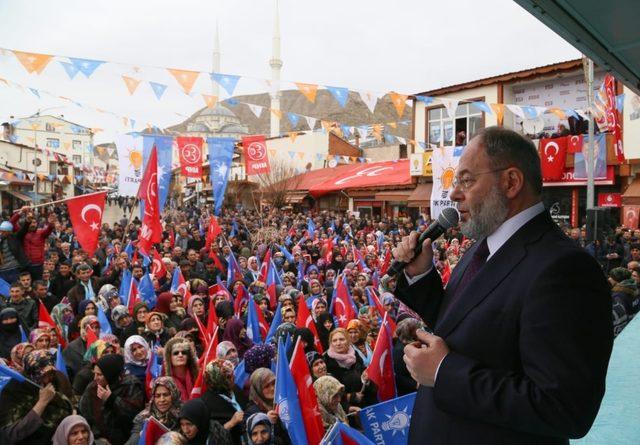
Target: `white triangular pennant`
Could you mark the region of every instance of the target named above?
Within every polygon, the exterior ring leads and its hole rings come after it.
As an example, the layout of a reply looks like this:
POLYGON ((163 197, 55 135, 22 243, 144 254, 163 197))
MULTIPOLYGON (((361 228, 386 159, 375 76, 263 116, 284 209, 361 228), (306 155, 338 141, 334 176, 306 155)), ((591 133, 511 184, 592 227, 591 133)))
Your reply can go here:
POLYGON ((247 105, 254 115, 258 118, 259 118, 262 112, 263 108, 264 107, 253 104, 247 104, 247 105))
POLYGON ((521 107, 517 105, 515 105, 507 104, 506 107, 513 113, 519 117, 523 119, 525 118, 525 115, 521 107))
POLYGON ((450 118, 454 118, 458 106, 459 100, 449 99, 441 99, 442 102, 446 109, 447 109, 448 115, 450 118))
POLYGON ((372 114, 373 114, 377 103, 378 97, 373 93, 366 91, 359 91, 359 94, 361 99, 365 104, 372 114))
POLYGON ((309 127, 312 131, 315 127, 315 126, 317 119, 312 117, 306 116, 304 116, 309 127))

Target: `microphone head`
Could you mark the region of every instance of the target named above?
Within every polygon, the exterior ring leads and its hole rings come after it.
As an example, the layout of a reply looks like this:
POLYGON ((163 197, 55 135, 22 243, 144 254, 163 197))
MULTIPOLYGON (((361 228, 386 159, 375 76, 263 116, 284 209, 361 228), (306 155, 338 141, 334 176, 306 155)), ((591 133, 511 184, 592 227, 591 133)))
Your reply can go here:
POLYGON ((459 215, 456 209, 452 207, 447 207, 442 210, 437 220, 438 222, 443 228, 448 229, 453 227, 457 225, 459 221, 459 215))

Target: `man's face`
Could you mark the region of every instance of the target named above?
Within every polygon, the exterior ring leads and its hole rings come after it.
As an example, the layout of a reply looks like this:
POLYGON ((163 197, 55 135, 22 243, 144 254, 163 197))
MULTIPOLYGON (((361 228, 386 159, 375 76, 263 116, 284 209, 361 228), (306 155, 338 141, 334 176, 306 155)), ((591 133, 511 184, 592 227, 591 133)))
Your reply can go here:
POLYGON ((501 172, 489 173, 496 168, 492 166, 484 148, 480 143, 480 139, 476 137, 468 145, 461 158, 456 174, 458 185, 452 189, 451 199, 458 203, 458 210, 460 214, 460 224, 463 234, 469 238, 480 239, 492 233, 506 220, 508 213, 508 201, 500 187, 499 180, 495 177, 501 172))
POLYGON ((59 274, 64 277, 65 277, 69 276, 70 272, 70 268, 69 266, 65 264, 61 264, 59 268, 59 274))
POLYGON ((193 263, 197 262, 198 258, 198 257, 197 253, 193 250, 190 250, 188 254, 188 260, 193 263))
POLYGON ((29 232, 33 232, 37 230, 37 222, 34 220, 32 220, 29 224, 28 230, 29 232))
POLYGON ((640 250, 636 248, 634 248, 630 250, 631 256, 634 260, 636 260, 640 259, 640 250))
POLYGON ((142 268, 140 267, 134 267, 132 273, 133 277, 134 277, 138 280, 140 280, 144 274, 144 272, 142 268))
POLYGON ((29 289, 31 286, 31 276, 29 275, 21 275, 19 279, 20 283, 25 289, 29 289))
POLYGON ((80 281, 86 282, 89 280, 92 271, 89 269, 82 269, 77 271, 77 276, 80 281))
POLYGON ((24 290, 19 287, 15 286, 10 288, 10 297, 12 301, 18 302, 22 300, 24 295, 24 290))
POLYGON ((38 285, 35 290, 36 296, 36 297, 40 299, 44 299, 46 297, 47 291, 47 287, 42 285, 38 285))

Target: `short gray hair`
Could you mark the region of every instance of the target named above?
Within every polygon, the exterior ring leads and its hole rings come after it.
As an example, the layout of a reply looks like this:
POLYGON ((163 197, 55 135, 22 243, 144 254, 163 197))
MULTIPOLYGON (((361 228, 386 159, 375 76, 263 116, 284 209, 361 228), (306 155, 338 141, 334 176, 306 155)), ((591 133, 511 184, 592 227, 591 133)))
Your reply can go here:
POLYGON ((535 146, 532 141, 516 132, 502 127, 494 126, 490 126, 480 131, 477 136, 481 138, 482 144, 485 148, 486 152, 490 159, 492 169, 496 169, 511 166, 518 168, 523 174, 525 182, 529 184, 530 188, 538 195, 542 193, 542 177, 539 154, 535 146))

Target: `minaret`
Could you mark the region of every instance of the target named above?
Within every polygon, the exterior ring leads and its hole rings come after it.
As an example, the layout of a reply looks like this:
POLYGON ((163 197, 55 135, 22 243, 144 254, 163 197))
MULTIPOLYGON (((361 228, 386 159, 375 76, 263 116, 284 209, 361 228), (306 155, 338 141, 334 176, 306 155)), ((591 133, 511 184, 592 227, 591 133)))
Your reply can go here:
MULTIPOLYGON (((275 8, 274 31, 272 42, 272 57, 270 61, 270 66, 272 71, 271 104, 271 108, 275 110, 280 110, 280 99, 281 95, 280 90, 280 71, 283 64, 282 60, 280 58, 280 32, 279 21, 278 0, 275 0, 275 8)), ((274 113, 270 113, 270 132, 272 137, 279 136, 280 132, 280 120, 274 113)))
MULTIPOLYGON (((216 24, 216 28, 214 45, 212 63, 212 73, 220 73, 220 54, 219 31, 219 26, 217 21, 216 24)), ((219 84, 212 79, 211 78, 212 88, 212 95, 217 97, 219 100, 219 84)))

